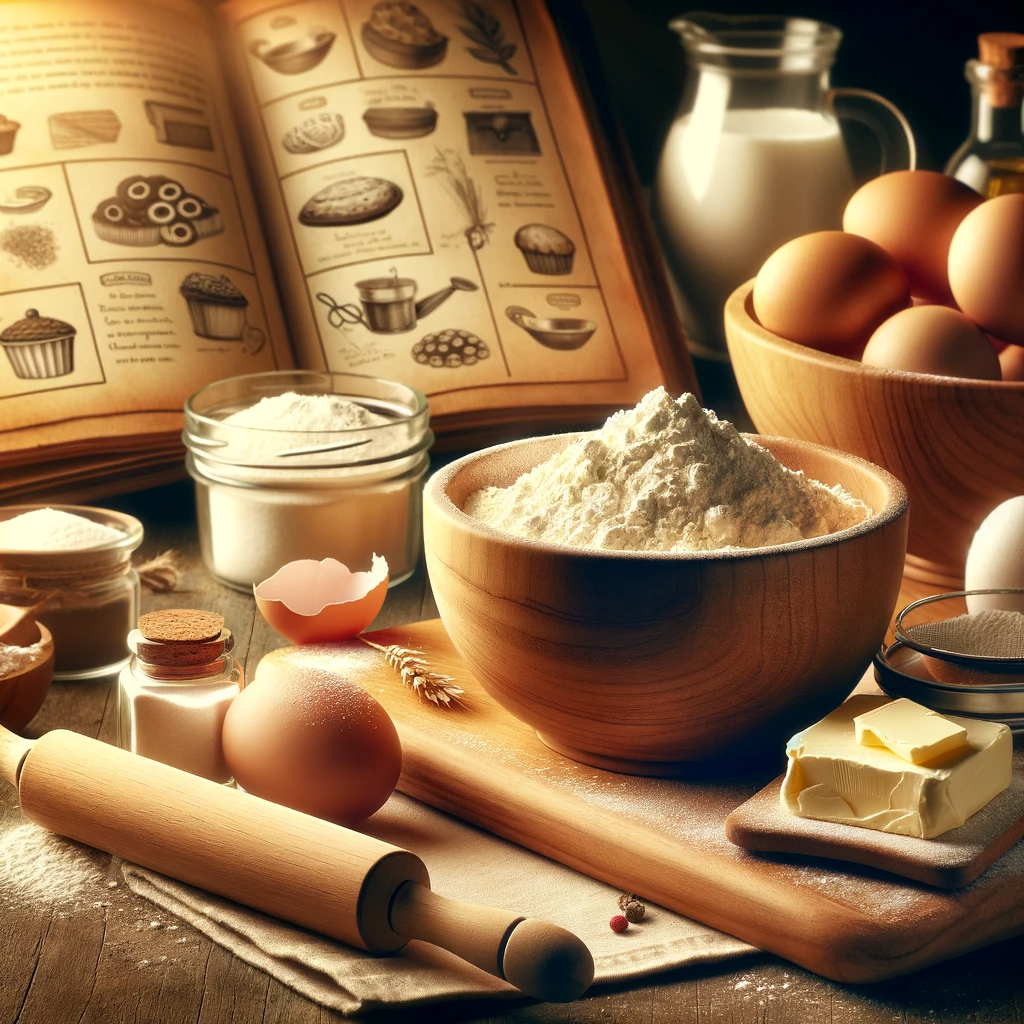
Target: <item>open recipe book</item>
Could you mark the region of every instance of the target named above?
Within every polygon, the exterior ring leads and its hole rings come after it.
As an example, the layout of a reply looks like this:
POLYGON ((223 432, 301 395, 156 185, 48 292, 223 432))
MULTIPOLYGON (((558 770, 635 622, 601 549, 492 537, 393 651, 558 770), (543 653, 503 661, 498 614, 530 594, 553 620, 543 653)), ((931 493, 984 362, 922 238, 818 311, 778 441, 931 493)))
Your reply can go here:
POLYGON ((295 366, 395 378, 426 393, 434 427, 449 446, 481 444, 496 435, 590 423, 663 382, 674 390, 693 389, 693 376, 629 177, 595 127, 594 108, 553 21, 554 0, 233 0, 211 11, 189 0, 44 0, 0 5, 0 500, 63 496, 81 500, 181 472, 181 403, 199 385, 229 376, 295 366))

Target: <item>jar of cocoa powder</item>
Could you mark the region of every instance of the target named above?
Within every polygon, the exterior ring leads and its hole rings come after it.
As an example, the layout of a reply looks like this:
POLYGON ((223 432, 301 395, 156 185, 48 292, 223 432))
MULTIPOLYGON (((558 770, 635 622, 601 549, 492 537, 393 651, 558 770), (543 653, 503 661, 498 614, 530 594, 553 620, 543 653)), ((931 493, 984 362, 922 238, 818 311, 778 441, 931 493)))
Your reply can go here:
POLYGON ((73 547, 59 546, 60 534, 38 533, 37 549, 5 548, 0 540, 0 603, 38 608, 37 621, 46 626, 53 636, 55 655, 54 680, 84 680, 112 673, 127 663, 130 654, 126 638, 138 618, 140 583, 130 559, 143 540, 143 525, 130 515, 100 508, 64 505, 23 505, 0 507, 0 525, 39 510, 63 512, 103 529, 96 531, 96 542, 91 542, 87 528, 81 532, 86 542, 73 547))

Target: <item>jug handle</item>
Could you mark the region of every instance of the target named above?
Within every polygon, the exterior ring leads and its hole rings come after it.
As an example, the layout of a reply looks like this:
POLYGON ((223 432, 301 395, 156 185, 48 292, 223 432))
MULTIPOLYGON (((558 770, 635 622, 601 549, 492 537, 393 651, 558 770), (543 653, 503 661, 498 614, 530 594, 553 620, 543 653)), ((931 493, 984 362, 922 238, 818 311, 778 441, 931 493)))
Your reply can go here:
POLYGON ((828 97, 838 118, 853 120, 866 126, 875 134, 881 148, 881 165, 878 174, 883 174, 894 170, 915 169, 917 160, 916 144, 912 130, 905 116, 892 102, 877 94, 867 90, 845 87, 836 87, 829 90, 828 97))

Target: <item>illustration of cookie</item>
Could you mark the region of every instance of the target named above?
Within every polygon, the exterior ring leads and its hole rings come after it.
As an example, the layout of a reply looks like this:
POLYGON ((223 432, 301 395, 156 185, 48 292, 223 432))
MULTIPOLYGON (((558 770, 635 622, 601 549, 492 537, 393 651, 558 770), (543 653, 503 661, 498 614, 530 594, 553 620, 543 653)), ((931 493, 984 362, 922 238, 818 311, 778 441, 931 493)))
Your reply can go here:
POLYGON ((195 333, 200 337, 225 340, 241 340, 246 323, 246 310, 249 304, 245 296, 227 276, 195 272, 185 276, 179 289, 187 302, 195 333))
POLYGON ((528 224, 519 228, 514 237, 515 244, 521 251, 530 270, 535 273, 547 275, 562 275, 571 273, 574 259, 575 245, 569 237, 554 227, 542 224, 528 224))
POLYGON ((341 114, 326 111, 305 119, 285 133, 282 142, 285 149, 291 153, 302 154, 314 152, 325 149, 342 141, 345 133, 344 120, 341 114))
POLYGON ((393 67, 405 69, 423 69, 440 63, 446 55, 448 38, 435 30, 430 20, 416 5, 404 0, 379 0, 373 6, 369 20, 363 24, 361 32, 363 44, 370 55, 380 62, 393 67))
POLYGON ((15 322, 0 332, 0 345, 5 351, 17 377, 24 379, 39 379, 54 378, 72 373, 74 368, 73 351, 74 340, 77 332, 75 327, 61 320, 43 316, 35 309, 28 309, 24 318, 15 322))
POLYGON ((387 180, 375 177, 359 176, 329 185, 312 196, 301 209, 298 219, 302 223, 309 226, 355 225, 375 220, 388 214, 402 202, 403 192, 399 186, 387 180))
POLYGON ((464 366, 470 366, 490 356, 490 351, 485 341, 470 332, 456 329, 447 329, 428 334, 413 346, 411 354, 417 363, 438 368, 458 368, 464 366))
POLYGON ((162 175, 136 175, 122 180, 117 186, 116 195, 101 202, 91 217, 98 238, 112 243, 138 247, 164 244, 174 247, 187 246, 203 238, 221 233, 224 229, 223 220, 218 209, 211 206, 198 196, 188 193, 178 181, 162 175))

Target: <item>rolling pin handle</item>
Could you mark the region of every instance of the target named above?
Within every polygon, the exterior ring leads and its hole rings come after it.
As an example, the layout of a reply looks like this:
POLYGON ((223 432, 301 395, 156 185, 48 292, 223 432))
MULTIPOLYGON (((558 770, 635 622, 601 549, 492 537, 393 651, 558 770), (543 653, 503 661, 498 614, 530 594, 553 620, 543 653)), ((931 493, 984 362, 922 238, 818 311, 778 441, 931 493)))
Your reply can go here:
POLYGON ((545 1001, 567 1002, 581 995, 592 982, 594 969, 593 959, 585 944, 575 935, 553 924, 493 908, 454 901, 438 895, 422 884, 410 880, 396 890, 390 909, 390 924, 396 933, 412 939, 421 939, 446 949, 487 972, 511 983, 526 994, 545 1001))

